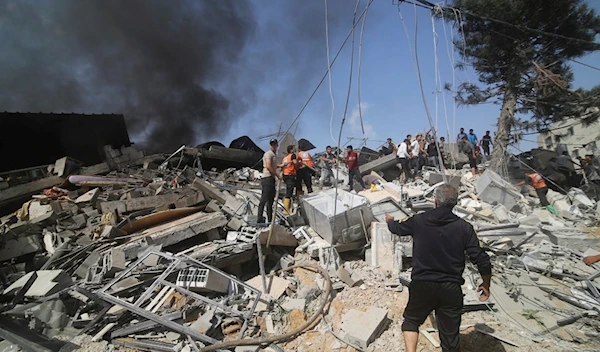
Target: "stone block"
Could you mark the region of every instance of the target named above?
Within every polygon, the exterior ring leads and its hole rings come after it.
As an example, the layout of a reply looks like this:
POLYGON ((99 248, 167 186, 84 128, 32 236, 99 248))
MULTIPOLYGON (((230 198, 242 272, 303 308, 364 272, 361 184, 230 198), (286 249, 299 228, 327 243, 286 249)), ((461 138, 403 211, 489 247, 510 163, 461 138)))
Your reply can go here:
POLYGON ((10 238, 9 236, 5 236, 2 240, 2 246, 0 246, 0 262, 19 257, 23 255, 31 254, 42 250, 44 247, 40 240, 40 237, 37 232, 30 235, 26 235, 22 234, 18 236, 10 238))
POLYGON ((352 277, 350 272, 343 267, 340 267, 336 272, 339 279, 343 282, 350 287, 354 287, 357 283, 352 277))
POLYGON ((194 192, 191 194, 187 195, 180 199, 175 202, 175 204, 176 208, 191 207, 197 205, 205 200, 204 195, 200 192, 194 192))
POLYGON ((377 338, 385 329, 388 323, 387 314, 387 310, 375 307, 371 307, 365 312, 353 309, 344 314, 342 318, 341 328, 343 332, 344 339, 351 343, 356 345, 366 350, 369 344, 377 338))
POLYGON ((119 229, 115 227, 110 225, 106 225, 103 230, 101 234, 101 238, 109 239, 126 236, 127 234, 126 232, 119 229))
POLYGON ((42 204, 39 202, 35 202, 35 201, 30 203, 29 208, 29 219, 34 219, 43 216, 47 213, 52 211, 52 205, 48 204, 42 204))
POLYGON ((207 213, 208 212, 219 212, 221 211, 221 207, 217 200, 212 199, 207 205, 205 209, 207 213))
MULTIPOLYGON (((297 239, 293 236, 292 232, 288 231, 284 226, 277 224, 273 224, 273 231, 271 237, 270 245, 278 246, 297 247, 298 243, 297 239)), ((266 245, 268 236, 270 229, 269 230, 269 226, 259 233, 261 243, 266 245)))
POLYGON ((99 195, 100 195, 100 190, 99 188, 95 188, 78 197, 75 201, 76 204, 84 203, 88 203, 95 204, 96 200, 97 200, 99 195))
POLYGON ((508 182, 502 179, 500 175, 497 174, 489 169, 488 169, 477 179, 476 188, 479 198, 484 201, 491 204, 503 204, 509 211, 517 204, 519 200, 523 198, 518 189, 508 182))
POLYGON ((245 224, 243 220, 239 218, 233 216, 227 224, 227 227, 235 231, 239 231, 245 224))
POLYGON ((232 216, 238 215, 242 215, 245 211, 245 202, 238 199, 232 196, 227 197, 227 198, 222 210, 232 216))
POLYGON ((290 311, 296 309, 304 311, 305 309, 306 304, 306 300, 305 299, 301 299, 295 298, 297 299, 287 298, 281 305, 285 310, 290 311))
POLYGON ((88 255, 88 256, 80 266, 76 269, 74 274, 79 277, 81 278, 85 278, 86 277, 90 267, 97 264, 101 258, 101 255, 97 252, 93 252, 88 255))
POLYGON ((104 214, 105 213, 116 210, 120 213, 125 212, 129 212, 146 209, 159 207, 160 206, 173 203, 179 199, 180 195, 176 194, 165 194, 163 195, 151 196, 125 200, 104 202, 100 203, 100 208, 104 214))
MULTIPOLYGON (((268 291, 266 294, 270 296, 273 299, 279 299, 289 286, 291 284, 288 280, 281 278, 277 276, 267 278, 267 287, 268 291)), ((245 283, 253 287, 259 291, 264 294, 265 293, 263 287, 262 280, 262 276, 258 275, 247 281, 245 283)))

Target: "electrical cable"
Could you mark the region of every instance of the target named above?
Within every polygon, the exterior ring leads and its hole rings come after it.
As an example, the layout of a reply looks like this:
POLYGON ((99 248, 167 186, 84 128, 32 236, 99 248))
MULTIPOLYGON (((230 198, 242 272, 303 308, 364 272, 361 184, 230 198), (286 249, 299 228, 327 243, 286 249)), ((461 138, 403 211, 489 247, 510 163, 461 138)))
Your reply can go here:
POLYGON ((281 273, 291 271, 299 268, 312 271, 321 275, 324 279, 325 283, 325 287, 322 293, 322 299, 313 315, 303 324, 297 328, 287 333, 264 338, 252 339, 246 339, 222 342, 207 346, 201 349, 201 352, 206 352, 235 347, 240 346, 258 345, 260 346, 269 344, 282 342, 287 340, 300 334, 306 330, 313 328, 319 320, 317 319, 323 316, 324 309, 331 296, 332 285, 331 280, 326 270, 317 265, 307 264, 297 264, 268 275, 269 276, 276 276, 281 273))
POLYGON ((325 21, 326 43, 327 65, 327 71, 329 86, 329 91, 331 102, 332 108, 331 106, 330 125, 330 135, 333 142, 335 143, 335 139, 333 135, 333 124, 335 105, 332 89, 331 67, 330 58, 329 34, 328 25, 328 7, 327 0, 325 0, 325 21))
MULTIPOLYGON (((431 129, 434 129, 432 120, 430 112, 427 103, 424 91, 420 68, 418 54, 417 38, 418 24, 418 13, 415 4, 414 8, 415 18, 414 45, 414 53, 413 60, 415 67, 419 84, 422 99, 425 110, 429 124, 431 129)), ((403 26, 406 34, 407 40, 409 46, 409 50, 412 57, 413 52, 412 48, 410 44, 410 39, 408 31, 405 22, 401 13, 400 6, 398 6, 398 12, 403 26)), ((440 163, 443 159, 440 149, 438 140, 435 138, 438 156, 440 163)), ((442 176, 444 182, 447 182, 446 172, 445 168, 441 167, 440 169, 442 176)), ((434 134, 437 132, 436 130, 434 134)))
POLYGON ((365 134, 363 119, 362 113, 361 96, 361 74, 362 52, 362 46, 364 31, 365 26, 369 8, 373 0, 370 0, 366 8, 365 16, 364 16, 361 28, 359 43, 358 65, 357 84, 357 90, 358 106, 360 122, 363 135, 365 134))
POLYGON ((571 61, 576 63, 587 67, 595 70, 600 71, 600 68, 594 66, 578 61, 574 59, 568 59, 571 61))

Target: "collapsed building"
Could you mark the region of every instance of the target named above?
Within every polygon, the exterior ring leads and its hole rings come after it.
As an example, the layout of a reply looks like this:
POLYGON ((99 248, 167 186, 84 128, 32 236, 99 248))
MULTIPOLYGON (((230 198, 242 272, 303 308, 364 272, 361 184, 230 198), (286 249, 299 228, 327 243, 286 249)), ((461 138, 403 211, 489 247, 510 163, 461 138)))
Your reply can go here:
MULTIPOLYGON (((404 185, 397 182, 396 156, 377 157, 377 152, 363 148, 360 171, 371 187, 352 193, 343 188, 327 188, 302 196, 291 215, 276 201, 276 223, 257 224, 262 150, 246 135, 226 146, 214 141, 193 147, 183 146, 171 154, 145 155, 127 142, 101 145, 102 159, 86 163, 67 153, 51 160, 35 160, 36 169, 3 172, 1 196, 0 281, 0 335, 1 350, 52 351, 83 346, 88 350, 194 351, 321 350, 359 351, 402 350, 399 325, 410 279, 412 239, 391 235, 385 223, 385 213, 400 219, 433 208, 433 190, 444 182, 460 189, 459 203, 453 212, 472 223, 494 264, 491 301, 480 303, 476 292, 478 273, 470 264, 464 272, 463 344, 467 350, 506 350, 528 348, 596 350, 600 337, 600 265, 586 266, 581 259, 599 248, 600 203, 576 187, 565 194, 549 191, 548 198, 558 213, 554 215, 541 208, 532 188, 519 189, 481 163, 482 176, 472 175, 468 167, 442 171, 425 167, 422 179, 404 185)), ((421 351, 439 348, 434 317, 422 329, 421 351)), ((341 184, 347 184, 347 168, 336 164, 334 174, 341 184)), ((287 134, 282 145, 297 144, 295 137, 287 134)))

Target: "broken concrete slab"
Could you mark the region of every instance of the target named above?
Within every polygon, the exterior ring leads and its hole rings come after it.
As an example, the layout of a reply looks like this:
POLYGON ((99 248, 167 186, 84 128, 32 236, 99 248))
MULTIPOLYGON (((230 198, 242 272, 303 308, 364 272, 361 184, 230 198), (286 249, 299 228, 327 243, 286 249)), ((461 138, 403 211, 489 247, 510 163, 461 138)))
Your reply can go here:
POLYGON ((511 184, 502 179, 498 174, 488 169, 478 178, 475 186, 480 199, 490 204, 502 204, 510 211, 523 197, 517 189, 511 184))
POLYGON ((282 308, 286 310, 287 311, 291 311, 295 309, 296 309, 304 311, 305 309, 306 303, 306 299, 298 299, 288 298, 281 304, 282 308))
POLYGON ((128 259, 137 256, 137 251, 144 246, 145 241, 144 237, 149 237, 154 245, 161 245, 164 247, 178 243, 184 240, 195 236, 204 234, 212 229, 224 226, 227 222, 227 218, 221 213, 210 213, 198 212, 183 218, 142 231, 138 237, 138 239, 120 246, 126 253, 128 259))
POLYGON ((400 272, 401 268, 402 254, 397 252, 396 247, 397 242, 403 241, 409 242, 413 239, 410 236, 400 237, 391 233, 388 228, 387 223, 372 222, 371 225, 371 260, 369 264, 373 267, 378 269, 384 273, 390 274, 394 276, 400 272))
POLYGON ((175 202, 175 207, 178 208, 191 207, 199 204, 204 201, 205 201, 204 195, 200 192, 194 192, 188 195, 187 195, 180 199, 175 202))
POLYGON ((200 190, 206 198, 218 201, 221 204, 225 204, 227 199, 226 195, 217 188, 212 185, 206 181, 197 177, 192 184, 191 187, 194 189, 200 190))
POLYGON ((342 318, 341 328, 345 339, 351 343, 364 349, 384 331, 388 322, 386 309, 371 307, 365 312, 354 309, 352 309, 345 313, 342 318))
POLYGON ((100 195, 100 190, 99 188, 95 188, 91 190, 76 198, 75 201, 76 204, 84 203, 88 203, 95 204, 96 200, 97 200, 99 195, 100 195))
POLYGON ((119 213, 128 212, 158 207, 166 204, 170 204, 176 202, 182 196, 173 192, 172 194, 167 194, 155 196, 144 197, 125 200, 101 202, 99 206, 103 214, 117 210, 119 213))
POLYGON ((0 248, 0 262, 41 251, 44 247, 40 240, 40 236, 36 233, 29 235, 21 235, 17 237, 10 238, 6 238, 2 239, 3 244, 0 248))
MULTIPOLYGON (((44 297, 57 292, 67 287, 72 284, 71 277, 65 272, 61 270, 38 270, 40 271, 35 271, 37 278, 34 283, 25 294, 25 297, 32 298, 44 297)), ((4 294, 9 295, 14 294, 19 289, 25 285, 34 272, 30 272, 20 278, 7 288, 5 289, 4 294)))
MULTIPOLYGON (((283 294, 290 285, 290 282, 287 280, 277 276, 271 276, 267 278, 267 290, 266 294, 270 296, 273 299, 277 299, 283 295, 283 294)), ((262 280, 262 276, 258 275, 247 281, 245 283, 251 286, 259 291, 264 294, 265 293, 263 287, 262 280)))

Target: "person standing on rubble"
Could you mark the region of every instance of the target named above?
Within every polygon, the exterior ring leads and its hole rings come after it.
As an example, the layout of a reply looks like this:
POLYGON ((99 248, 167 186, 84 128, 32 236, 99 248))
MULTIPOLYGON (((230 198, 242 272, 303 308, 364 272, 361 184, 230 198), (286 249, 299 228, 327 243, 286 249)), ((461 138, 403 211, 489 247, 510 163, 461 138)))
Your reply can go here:
POLYGON ((258 223, 263 223, 272 221, 273 209, 276 193, 276 180, 282 180, 281 176, 276 173, 276 164, 275 160, 278 146, 278 139, 271 139, 269 143, 271 148, 263 154, 263 169, 261 183, 262 191, 260 201, 258 207, 258 223), (265 222, 264 213, 265 205, 267 208, 267 219, 265 222))
POLYGON ((460 148, 465 137, 467 137, 466 133, 464 132, 464 128, 460 128, 460 132, 458 133, 456 143, 459 149, 461 149, 460 148))
POLYGON ((410 154, 409 150, 410 146, 410 140, 407 138, 402 142, 398 148, 397 154, 401 167, 401 173, 404 173, 405 178, 404 179, 404 183, 408 182, 411 178, 410 165, 409 167, 410 161, 410 154))
POLYGON ((294 190, 297 186, 297 166, 298 162, 296 154, 294 145, 289 145, 286 150, 288 154, 284 158, 281 165, 278 166, 282 168, 283 177, 286 187, 286 191, 285 196, 283 201, 283 205, 288 214, 291 214, 291 200, 294 194, 294 190))
POLYGON ((331 181, 334 187, 337 187, 337 179, 333 173, 332 166, 336 161, 335 157, 332 152, 332 147, 327 145, 325 155, 321 156, 322 167, 321 170, 321 176, 319 180, 319 184, 322 191, 324 187, 325 181, 331 181))
POLYGON ((418 133, 415 140, 411 142, 411 166, 413 173, 413 177, 416 178, 419 172, 419 164, 420 148, 421 140, 422 136, 418 133))
POLYGON ((313 193, 312 182, 312 177, 315 172, 315 165, 311 156, 308 152, 303 150, 299 148, 298 157, 300 162, 298 165, 297 175, 299 187, 297 191, 299 195, 303 194, 301 183, 303 182, 307 189, 307 193, 313 193))
POLYGON ((434 167, 438 169, 439 169, 439 163, 438 150, 435 133, 432 138, 427 147, 427 153, 429 164, 434 167))
POLYGON ((476 161, 477 159, 475 147, 469 142, 467 137, 465 135, 461 144, 460 149, 463 153, 467 155, 472 172, 473 175, 477 175, 477 165, 476 161))
POLYGON ((484 155, 489 156, 490 154, 490 146, 493 146, 492 138, 490 135, 490 131, 486 131, 486 133, 482 138, 481 142, 480 143, 484 153, 484 155))
POLYGON ((532 185, 540 201, 541 206, 546 208, 551 214, 556 214, 554 207, 550 204, 547 198, 548 188, 546 184, 542 175, 536 172, 526 172, 526 180, 519 182, 514 186, 520 186, 526 183, 532 185))
POLYGON ((461 287, 464 283, 463 274, 466 256, 477 266, 483 281, 478 288, 480 295, 479 300, 483 302, 489 298, 492 267, 489 256, 481 247, 476 233, 472 225, 455 215, 452 211, 458 200, 458 191, 447 183, 435 188, 435 208, 401 221, 397 221, 387 213, 385 218, 390 232, 400 236, 413 236, 413 267, 409 289, 409 300, 403 315, 402 331, 407 352, 416 352, 420 327, 431 312, 435 311, 442 351, 460 351, 459 333, 463 306, 463 295, 461 287))
POLYGON ((348 167, 349 175, 349 186, 350 191, 353 191, 353 181, 356 179, 364 190, 366 186, 360 174, 359 168, 358 155, 353 149, 353 148, 350 144, 347 148, 347 154, 344 160, 348 167))

